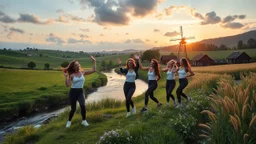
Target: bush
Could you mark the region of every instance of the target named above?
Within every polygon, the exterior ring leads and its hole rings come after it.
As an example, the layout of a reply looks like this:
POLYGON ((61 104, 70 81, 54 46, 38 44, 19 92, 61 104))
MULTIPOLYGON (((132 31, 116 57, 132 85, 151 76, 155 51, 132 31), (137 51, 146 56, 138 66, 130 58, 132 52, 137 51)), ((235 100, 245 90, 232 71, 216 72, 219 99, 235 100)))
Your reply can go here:
POLYGON ((68 66, 69 64, 69 62, 67 61, 63 61, 65 62, 62 62, 60 66, 64 68, 68 66))
POLYGON ((27 66, 31 69, 33 69, 37 66, 36 65, 35 63, 31 61, 32 62, 29 62, 27 66))
POLYGON ((126 130, 127 131, 115 130, 110 130, 112 131, 105 132, 103 136, 101 136, 99 142, 98 140, 97 144, 131 144, 132 136, 130 136, 130 133, 126 130))

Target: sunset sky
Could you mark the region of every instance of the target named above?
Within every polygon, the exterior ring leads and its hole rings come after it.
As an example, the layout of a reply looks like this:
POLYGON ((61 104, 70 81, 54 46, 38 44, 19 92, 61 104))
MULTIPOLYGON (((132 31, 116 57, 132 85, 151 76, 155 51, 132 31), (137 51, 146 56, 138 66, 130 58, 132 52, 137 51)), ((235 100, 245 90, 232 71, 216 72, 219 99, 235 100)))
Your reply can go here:
POLYGON ((144 50, 154 47, 164 46, 177 44, 177 42, 170 42, 169 40, 175 38, 179 38, 179 27, 183 25, 184 36, 195 36, 195 41, 199 41, 203 39, 233 35, 256 29, 256 0, 0 0, 0 49, 6 48, 19 49, 23 49, 27 47, 36 47, 40 49, 53 49, 77 51, 81 50, 87 52, 92 51, 133 49, 144 50))

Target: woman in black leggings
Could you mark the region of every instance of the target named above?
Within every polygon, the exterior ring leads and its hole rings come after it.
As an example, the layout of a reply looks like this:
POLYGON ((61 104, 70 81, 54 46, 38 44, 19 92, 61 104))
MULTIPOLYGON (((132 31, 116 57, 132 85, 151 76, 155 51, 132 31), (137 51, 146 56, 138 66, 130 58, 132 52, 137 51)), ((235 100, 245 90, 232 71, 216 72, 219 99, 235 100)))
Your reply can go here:
POLYGON ((166 72, 167 76, 166 79, 167 77, 166 84, 166 101, 167 101, 166 105, 170 105, 170 99, 171 97, 173 101, 173 105, 175 108, 176 104, 176 101, 172 93, 172 92, 176 85, 175 76, 176 71, 177 73, 176 62, 175 60, 171 60, 167 63, 167 67, 162 69, 163 72, 166 72))
POLYGON ((120 72, 126 75, 126 79, 124 84, 123 89, 125 95, 126 101, 126 108, 127 112, 126 117, 129 117, 131 115, 130 110, 130 105, 132 108, 132 114, 136 114, 136 106, 135 108, 134 104, 132 100, 132 97, 134 93, 136 88, 135 81, 138 77, 138 72, 139 64, 137 58, 135 62, 134 58, 129 58, 126 63, 126 68, 122 68, 121 61, 118 57, 117 61, 119 65, 120 68, 120 72))
POLYGON ((139 111, 142 113, 147 111, 147 107, 149 99, 149 96, 156 104, 157 102, 157 106, 161 106, 163 104, 159 102, 154 96, 154 91, 158 86, 157 82, 161 77, 160 73, 159 64, 157 60, 156 59, 152 59, 149 67, 143 67, 139 59, 140 68, 143 70, 148 71, 148 88, 145 94, 145 106, 139 111))
POLYGON ((71 88, 69 94, 69 99, 71 106, 71 112, 70 110, 68 121, 66 125, 67 128, 70 127, 72 118, 76 110, 76 105, 77 101, 79 102, 81 110, 82 120, 82 125, 87 126, 89 125, 86 120, 85 97, 84 99, 84 95, 83 86, 85 80, 84 77, 84 75, 88 75, 95 72, 96 70, 96 61, 94 57, 92 56, 90 56, 90 57, 94 63, 94 65, 92 69, 90 70, 82 70, 80 65, 78 61, 74 61, 69 64, 68 67, 62 69, 64 73, 66 80, 65 78, 65 83, 67 87, 71 86, 71 88))
POLYGON ((177 90, 176 89, 176 93, 178 98, 178 107, 180 108, 182 106, 181 101, 181 96, 182 96, 187 99, 190 100, 191 100, 191 97, 189 97, 185 94, 183 92, 184 88, 188 85, 188 82, 187 77, 190 77, 194 75, 194 74, 191 69, 191 67, 187 59, 185 58, 181 58, 180 61, 180 67, 179 67, 177 72, 179 76, 179 84, 180 84, 177 90), (189 75, 186 74, 189 73, 189 75))

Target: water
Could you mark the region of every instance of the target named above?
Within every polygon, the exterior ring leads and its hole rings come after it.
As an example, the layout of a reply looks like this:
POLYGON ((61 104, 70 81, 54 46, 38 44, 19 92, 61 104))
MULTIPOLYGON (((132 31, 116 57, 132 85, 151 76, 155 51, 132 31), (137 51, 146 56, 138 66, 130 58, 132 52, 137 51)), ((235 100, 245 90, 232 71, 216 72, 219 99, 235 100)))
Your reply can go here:
MULTIPOLYGON (((94 101, 99 101, 105 98, 111 98, 122 101, 125 100, 124 94, 123 91, 123 85, 125 81, 125 76, 120 75, 115 73, 113 68, 112 72, 107 72, 103 73, 107 76, 108 80, 108 81, 107 85, 99 88, 94 92, 88 95, 88 99, 87 97, 86 102, 87 103, 94 101)), ((67 107, 57 110, 50 112, 43 113, 29 117, 20 119, 15 122, 0 127, 0 143, 2 142, 5 134, 15 131, 18 129, 28 125, 32 125, 36 128, 40 127, 42 124, 46 123, 52 118, 56 117, 61 113, 62 113, 70 107, 68 105, 67 107)), ((146 91, 147 87, 147 83, 143 82, 143 81, 138 79, 137 81, 136 79, 136 90, 134 94, 134 98, 135 97, 141 94, 146 91)))

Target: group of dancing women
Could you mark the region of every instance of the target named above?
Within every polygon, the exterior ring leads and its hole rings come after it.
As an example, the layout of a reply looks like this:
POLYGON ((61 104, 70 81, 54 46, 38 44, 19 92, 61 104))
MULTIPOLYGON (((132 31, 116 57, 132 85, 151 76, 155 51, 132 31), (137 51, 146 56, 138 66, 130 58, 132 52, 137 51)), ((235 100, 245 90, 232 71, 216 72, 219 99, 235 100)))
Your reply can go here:
MULTIPOLYGON (((156 59, 152 59, 148 67, 144 67, 141 62, 139 55, 133 55, 133 57, 128 59, 123 69, 122 62, 118 57, 117 62, 120 68, 120 72, 126 77, 123 89, 124 94, 125 98, 126 108, 126 117, 128 117, 132 114, 136 114, 136 108, 133 101, 132 102, 132 97, 136 89, 135 80, 139 78, 138 73, 139 69, 141 70, 148 71, 148 88, 145 93, 144 106, 140 110, 141 113, 144 113, 148 111, 149 98, 153 100, 157 105, 157 107, 161 107, 162 103, 154 96, 154 92, 158 86, 158 82, 161 78, 160 70, 166 73, 166 105, 170 105, 170 97, 173 101, 173 106, 178 108, 182 107, 181 96, 188 100, 191 100, 191 97, 187 96, 183 91, 188 84, 188 78, 194 75, 188 60, 185 58, 181 58, 178 62, 174 60, 170 60, 167 64, 166 67, 161 69, 159 63, 156 59), (176 92, 178 103, 172 93, 176 85, 175 76, 178 75, 179 85, 176 92), (132 109, 130 113, 130 108, 132 109)), ((85 96, 84 97, 83 85, 85 80, 84 76, 96 72, 96 59, 92 56, 90 56, 93 62, 94 62, 92 70, 82 70, 80 65, 78 61, 73 61, 65 68, 63 70, 65 77, 65 83, 67 87, 71 87, 69 94, 69 99, 71 107, 67 124, 66 125, 67 128, 71 126, 71 121, 74 114, 76 110, 76 104, 78 100, 80 106, 82 118, 82 125, 87 126, 89 125, 86 119, 85 96)))

